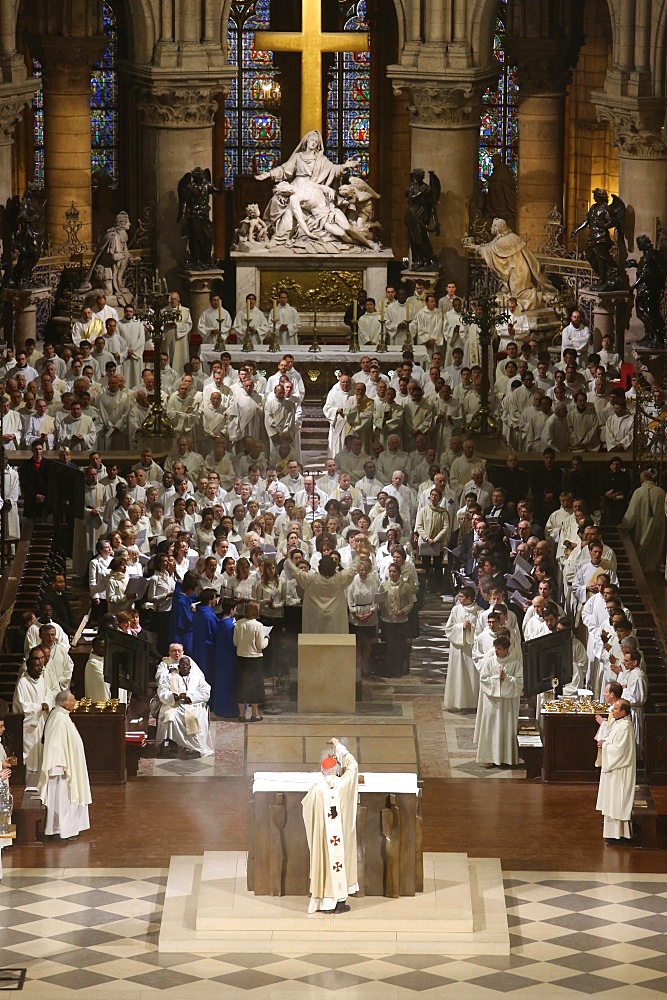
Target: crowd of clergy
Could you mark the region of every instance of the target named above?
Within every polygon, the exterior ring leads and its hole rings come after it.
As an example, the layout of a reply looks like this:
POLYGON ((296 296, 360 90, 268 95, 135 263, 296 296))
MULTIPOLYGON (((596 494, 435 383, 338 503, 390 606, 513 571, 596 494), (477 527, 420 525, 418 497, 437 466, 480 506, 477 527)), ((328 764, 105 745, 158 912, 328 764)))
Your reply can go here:
MULTIPOLYGON (((491 768, 517 765, 517 715, 523 686, 522 641, 565 628, 572 632, 574 673, 565 693, 584 688, 627 705, 637 751, 641 755, 647 683, 643 657, 616 578, 616 555, 604 541, 602 525, 625 522, 654 563, 663 557, 665 494, 646 473, 634 496, 619 457, 611 456, 608 472, 592 486, 579 453, 565 471, 555 463, 555 451, 628 448, 633 428, 624 394, 607 386, 620 364, 607 343, 597 355, 589 355, 590 336, 576 310, 563 336, 562 361, 554 366, 538 350, 520 313, 496 333, 504 358, 496 365, 493 392, 511 448, 543 453, 528 475, 514 450, 491 480, 467 430, 479 404, 481 371, 474 323, 463 322, 454 284, 439 301, 419 287, 414 296, 389 288, 378 312, 390 333, 410 327, 414 343, 429 351, 425 368, 408 349, 390 378, 369 350, 355 370, 342 370, 323 407, 329 427, 327 459, 317 474, 303 469, 300 436, 305 388, 292 356, 286 352, 268 380, 257 371, 250 354, 236 368, 225 350, 206 364, 188 349, 189 313, 173 292, 170 307, 178 312, 160 357, 163 401, 176 430, 173 450, 161 466, 141 443, 142 425, 154 397, 154 372, 143 364, 145 329, 128 305, 121 319, 100 295, 97 312, 85 308, 69 346, 6 352, 2 369, 5 450, 28 446, 33 456, 18 472, 7 460, 4 475, 9 537, 19 536, 18 500, 22 496, 24 517, 43 523, 51 516, 52 464, 42 453, 55 447, 66 465, 76 451, 88 451, 84 518, 73 519, 73 574, 88 584, 94 618, 131 634, 150 633, 161 657, 154 703, 160 753, 196 757, 213 754, 208 715, 259 723, 267 679, 274 685, 294 661, 298 631, 354 632, 361 675, 401 676, 409 671, 412 640, 419 634, 418 611, 425 592, 457 593, 446 627, 450 650, 444 699, 445 710, 476 713, 477 760, 491 768), (140 456, 120 464, 104 455, 118 447, 140 456), (567 439, 550 430, 555 420, 567 428, 567 439)), ((42 735, 53 706, 68 711, 59 693, 69 690, 73 670, 68 645, 75 627, 61 578, 55 580, 38 614, 26 616, 25 662, 16 686, 15 708, 25 714, 24 755, 29 773, 44 773, 42 735)), ((198 325, 204 349, 231 330, 265 340, 273 319, 283 345, 298 344, 299 315, 282 292, 272 317, 262 314, 251 296, 233 321, 215 294, 198 325)), ((103 672, 104 642, 95 641, 86 669, 86 695, 96 701, 110 696, 103 672)), ((358 312, 360 342, 372 350, 382 329, 373 300, 365 299, 358 312)), ((618 722, 611 715, 601 723, 601 752, 618 722)))

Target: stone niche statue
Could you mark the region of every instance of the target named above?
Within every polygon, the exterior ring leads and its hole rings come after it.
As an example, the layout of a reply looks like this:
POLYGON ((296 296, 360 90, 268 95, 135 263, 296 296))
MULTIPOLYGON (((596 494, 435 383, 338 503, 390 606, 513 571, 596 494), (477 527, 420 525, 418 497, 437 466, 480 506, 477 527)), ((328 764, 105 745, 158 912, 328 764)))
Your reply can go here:
POLYGON ((294 247, 313 253, 322 252, 322 247, 331 252, 349 252, 350 246, 378 251, 379 245, 373 238, 372 212, 367 208, 377 194, 359 178, 350 177, 350 171, 358 166, 358 160, 350 159, 338 166, 326 157, 321 133, 315 129, 306 134, 287 161, 276 167, 256 175, 258 181, 270 180, 274 182, 273 194, 263 215, 268 227, 267 247, 282 246, 294 247), (345 212, 353 206, 352 217, 345 212))
POLYGON ((5 284, 12 288, 28 288, 32 286, 33 273, 46 245, 45 230, 45 212, 46 196, 44 191, 36 184, 30 182, 20 202, 14 202, 8 221, 12 231, 11 242, 11 260, 7 261, 7 269, 5 275, 5 284))
POLYGON ((177 220, 182 226, 182 233, 187 242, 187 250, 181 264, 184 268, 196 270, 206 270, 214 267, 213 254, 213 228, 210 216, 210 196, 224 193, 222 185, 217 186, 213 185, 210 169, 197 166, 183 176, 177 185, 178 201, 178 213, 177 220))
POLYGON ((635 306, 637 316, 644 326, 645 334, 642 344, 648 346, 665 346, 665 338, 666 326, 661 307, 667 274, 667 261, 663 253, 654 247, 648 235, 639 235, 636 240, 637 246, 643 255, 639 260, 627 259, 625 267, 637 267, 636 280, 630 291, 635 291, 635 306))
POLYGON ((511 230, 504 219, 495 218, 491 227, 492 239, 490 243, 479 245, 478 251, 490 270, 494 274, 508 286, 510 295, 515 297, 524 311, 537 310, 544 302, 544 293, 555 293, 555 289, 550 283, 542 267, 533 253, 528 249, 526 241, 511 230))
POLYGON ((589 209, 583 222, 571 233, 571 238, 588 227, 588 237, 586 245, 585 255, 598 279, 590 285, 591 290, 600 291, 616 291, 622 289, 625 283, 625 274, 624 269, 627 252, 625 236, 626 205, 616 194, 609 200, 608 192, 600 187, 593 190, 593 204, 589 209), (613 228, 616 232, 616 257, 613 253, 614 243, 609 233, 613 228))
POLYGON ((87 293, 94 289, 103 290, 110 304, 124 306, 132 303, 134 298, 131 292, 125 285, 125 275, 131 259, 128 243, 128 236, 131 223, 127 212, 120 212, 116 217, 114 225, 107 230, 100 243, 80 292, 87 293))
POLYGON ((404 220, 409 238, 412 268, 425 270, 438 268, 439 264, 435 257, 429 234, 440 235, 440 225, 437 212, 437 207, 441 191, 440 180, 433 171, 429 171, 429 183, 425 183, 425 171, 418 167, 410 173, 410 184, 406 191, 407 208, 404 220))

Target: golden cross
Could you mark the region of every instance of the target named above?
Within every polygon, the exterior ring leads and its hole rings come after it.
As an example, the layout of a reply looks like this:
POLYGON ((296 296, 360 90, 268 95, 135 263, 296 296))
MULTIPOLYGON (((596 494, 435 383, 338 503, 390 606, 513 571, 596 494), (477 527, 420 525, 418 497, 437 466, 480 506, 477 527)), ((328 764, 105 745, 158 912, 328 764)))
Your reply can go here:
POLYGON ((301 85, 301 137, 305 136, 311 130, 323 131, 322 84, 322 62, 321 57, 323 52, 360 52, 369 50, 369 37, 367 32, 322 32, 321 0, 302 0, 302 32, 256 31, 255 36, 255 49, 259 51, 281 51, 302 52, 301 85))

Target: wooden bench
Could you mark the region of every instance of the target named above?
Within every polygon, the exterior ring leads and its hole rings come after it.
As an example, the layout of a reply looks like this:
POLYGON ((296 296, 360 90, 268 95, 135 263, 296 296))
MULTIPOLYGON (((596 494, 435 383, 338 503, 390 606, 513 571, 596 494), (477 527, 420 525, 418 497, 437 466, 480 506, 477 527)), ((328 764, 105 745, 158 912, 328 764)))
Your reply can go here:
POLYGON ((17 831, 16 838, 16 845, 40 844, 43 833, 45 817, 45 808, 35 793, 25 790, 18 810, 14 810, 17 831))
POLYGON ((638 848, 645 850, 657 850, 657 821, 659 813, 648 785, 636 785, 635 798, 632 813, 633 830, 638 840, 638 848))

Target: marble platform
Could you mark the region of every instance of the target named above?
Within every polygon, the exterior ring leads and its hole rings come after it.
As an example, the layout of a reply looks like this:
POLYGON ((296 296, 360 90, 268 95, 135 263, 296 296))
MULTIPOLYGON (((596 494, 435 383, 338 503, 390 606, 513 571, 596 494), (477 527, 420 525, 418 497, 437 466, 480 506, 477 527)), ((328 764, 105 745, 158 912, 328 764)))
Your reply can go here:
POLYGON ((334 931, 338 945, 353 947, 367 955, 426 954, 448 956, 475 955, 509 955, 510 943, 500 861, 493 859, 470 858, 464 854, 424 854, 424 893, 392 900, 382 897, 350 898, 351 911, 341 915, 307 914, 307 897, 257 897, 246 889, 246 853, 231 852, 207 852, 202 857, 172 856, 157 950, 164 954, 218 954, 230 948, 247 953, 305 955, 322 946, 323 932, 334 931))

